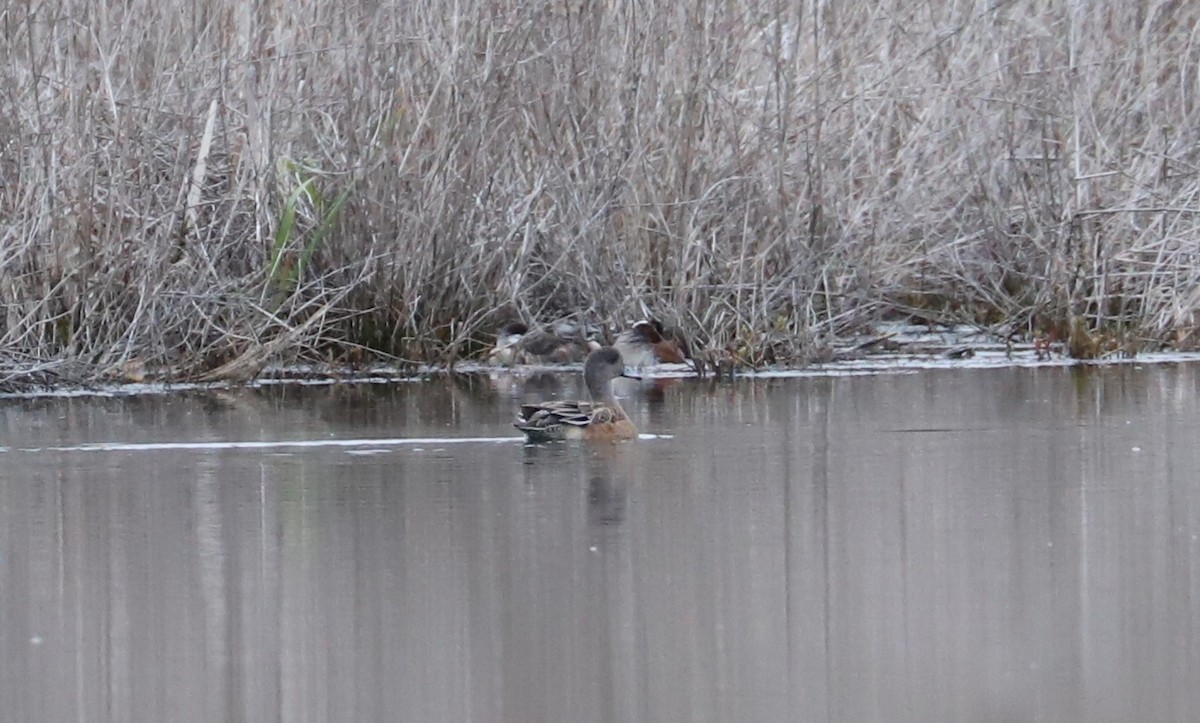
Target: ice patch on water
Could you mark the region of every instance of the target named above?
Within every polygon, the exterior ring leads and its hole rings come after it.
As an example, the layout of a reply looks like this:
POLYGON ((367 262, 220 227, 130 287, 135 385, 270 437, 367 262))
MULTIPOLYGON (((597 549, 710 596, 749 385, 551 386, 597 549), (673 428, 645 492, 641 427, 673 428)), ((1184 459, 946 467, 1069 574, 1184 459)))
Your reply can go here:
MULTIPOLYGON (((205 451, 239 449, 271 450, 315 448, 346 448, 348 454, 367 455, 387 453, 391 448, 413 446, 413 451, 424 452, 426 448, 418 445, 440 445, 432 451, 445 451, 443 445, 478 444, 510 444, 523 443, 526 438, 517 436, 500 437, 432 437, 381 439, 373 438, 263 441, 149 442, 103 442, 64 446, 0 448, 0 453, 25 452, 142 452, 196 450, 205 451)), ((639 434, 639 440, 671 439, 673 435, 639 434)))
POLYGON ((63 446, 32 448, 17 448, 8 451, 38 452, 99 452, 122 451, 213 450, 246 449, 267 450, 299 448, 318 448, 331 447, 354 448, 378 448, 436 444, 497 444, 522 442, 524 437, 509 436, 503 437, 419 438, 403 438, 387 439, 371 438, 303 440, 253 441, 160 442, 108 442, 63 446))
POLYGON ((284 385, 295 386, 330 386, 338 384, 381 384, 418 382, 429 378, 433 373, 417 375, 403 375, 398 372, 391 376, 381 376, 302 378, 268 378, 255 380, 244 384, 227 382, 194 382, 134 383, 108 384, 82 387, 37 389, 29 391, 0 393, 0 399, 68 398, 87 397, 113 398, 117 397, 172 394, 181 392, 218 391, 261 388, 284 385))
MULTIPOLYGON (((1097 367, 1134 364, 1146 365, 1200 362, 1200 352, 1149 352, 1130 357, 1113 357, 1091 360, 1067 359, 1059 348, 1048 358, 1040 358, 1031 344, 1006 344, 999 337, 963 326, 935 332, 920 326, 899 326, 884 329, 890 333, 874 339, 900 343, 902 348, 891 352, 869 351, 860 356, 796 368, 735 369, 735 378, 797 378, 857 376, 881 374, 909 374, 926 370, 1061 367, 1080 366, 1097 367), (971 351, 967 358, 952 358, 949 351, 971 351)), ((300 386, 371 385, 419 382, 455 374, 485 375, 494 380, 519 379, 545 373, 574 376, 581 374, 582 364, 502 367, 470 362, 456 365, 453 370, 429 366, 414 368, 374 366, 364 370, 332 370, 311 366, 275 367, 264 370, 264 377, 244 384, 228 382, 187 383, 136 383, 57 388, 42 388, 0 393, 0 399, 72 398, 77 397, 117 397, 264 388, 286 385, 300 386)), ((697 378, 696 372, 685 364, 662 364, 639 370, 643 380, 697 378)))
POLYGON ((1059 357, 1039 359, 1033 356, 1011 355, 1004 351, 976 350, 974 357, 963 359, 910 355, 881 356, 826 364, 798 370, 766 370, 744 373, 748 377, 784 377, 833 376, 851 374, 910 373, 926 370, 953 369, 979 369, 1069 367, 1077 366, 1098 367, 1125 365, 1145 365, 1200 362, 1200 352, 1178 352, 1146 353, 1131 357, 1082 360, 1059 357))

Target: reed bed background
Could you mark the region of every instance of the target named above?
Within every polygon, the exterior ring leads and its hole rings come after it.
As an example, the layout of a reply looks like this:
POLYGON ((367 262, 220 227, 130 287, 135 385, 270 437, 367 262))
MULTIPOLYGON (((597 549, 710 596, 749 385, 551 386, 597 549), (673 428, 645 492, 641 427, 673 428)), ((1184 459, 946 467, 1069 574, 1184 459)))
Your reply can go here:
POLYGON ((880 320, 904 317, 979 324, 1018 336, 1073 335, 1073 354, 1195 345, 1200 301, 1200 89, 1199 4, 1180 0, 977 0, 592 2, 227 0, 0 0, 0 367, 78 380, 151 374, 173 379, 248 378, 270 362, 389 359, 443 362, 478 352, 505 315, 543 324, 562 318, 613 324, 652 313, 694 334, 700 348, 730 350, 751 363, 802 362, 828 343, 880 320))

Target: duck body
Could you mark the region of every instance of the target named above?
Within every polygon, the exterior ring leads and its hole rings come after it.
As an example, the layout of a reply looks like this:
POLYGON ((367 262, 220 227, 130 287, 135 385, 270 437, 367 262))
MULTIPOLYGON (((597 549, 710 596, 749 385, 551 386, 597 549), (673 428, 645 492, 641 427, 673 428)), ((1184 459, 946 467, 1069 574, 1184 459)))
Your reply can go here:
POLYGON ((560 333, 559 331, 531 330, 523 322, 509 322, 497 332, 497 344, 487 355, 492 363, 508 366, 522 364, 567 364, 580 362, 599 345, 572 334, 560 333))
POLYGON ((620 333, 613 345, 631 367, 640 368, 666 363, 690 363, 690 351, 681 330, 674 327, 664 327, 661 322, 651 319, 636 322, 631 328, 620 333))
POLYGON ((628 375, 625 371, 625 362, 618 351, 611 347, 603 347, 588 354, 583 375, 592 401, 549 401, 522 405, 515 426, 523 432, 529 442, 544 442, 570 440, 619 441, 637 438, 636 427, 612 394, 611 385, 613 379, 628 375))
POLYGON ((516 426, 523 431, 530 442, 541 442, 565 440, 607 440, 616 441, 637 438, 637 429, 621 408, 584 402, 561 401, 522 405, 516 426))

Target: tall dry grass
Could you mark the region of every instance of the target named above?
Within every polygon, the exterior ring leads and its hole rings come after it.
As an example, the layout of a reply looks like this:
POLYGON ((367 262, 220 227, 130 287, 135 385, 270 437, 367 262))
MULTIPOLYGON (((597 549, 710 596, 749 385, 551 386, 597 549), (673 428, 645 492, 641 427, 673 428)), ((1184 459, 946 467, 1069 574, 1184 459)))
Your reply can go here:
POLYGON ((1150 344, 1194 345, 1200 302, 1200 56, 1197 3, 1161 0, 787 2, 763 0, 635 2, 393 1, 11 0, 0 5, 0 354, 5 365, 87 379, 145 365, 171 378, 249 377, 265 363, 383 353, 406 359, 443 360, 474 351, 504 310, 540 322, 568 316, 610 322, 651 312, 679 322, 707 347, 738 346, 753 359, 801 360, 812 345, 897 313, 986 324, 1026 333, 1077 328, 1135 349, 1150 344))

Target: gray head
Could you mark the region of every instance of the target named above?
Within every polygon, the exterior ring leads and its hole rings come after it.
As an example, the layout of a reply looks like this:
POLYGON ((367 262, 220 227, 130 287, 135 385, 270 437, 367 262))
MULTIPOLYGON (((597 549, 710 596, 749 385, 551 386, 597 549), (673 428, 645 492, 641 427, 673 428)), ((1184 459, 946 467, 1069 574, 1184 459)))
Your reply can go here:
POLYGON ((611 380, 620 377, 638 378, 626 372, 624 362, 619 351, 612 347, 602 347, 589 354, 585 363, 584 371, 585 383, 593 400, 611 399, 611 380))

